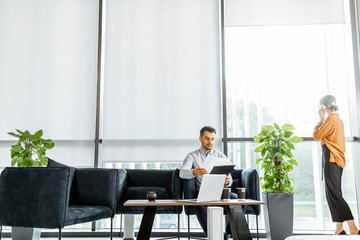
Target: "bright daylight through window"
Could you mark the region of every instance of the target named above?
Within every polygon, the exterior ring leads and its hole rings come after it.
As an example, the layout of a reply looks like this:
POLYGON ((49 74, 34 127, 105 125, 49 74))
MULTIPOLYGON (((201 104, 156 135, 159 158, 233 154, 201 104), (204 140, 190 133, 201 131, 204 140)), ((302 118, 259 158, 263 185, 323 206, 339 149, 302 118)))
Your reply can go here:
MULTIPOLYGON (((296 135, 303 137, 312 137, 313 128, 318 121, 317 107, 320 99, 323 95, 332 94, 336 96, 340 115, 345 125, 346 137, 351 137, 349 116, 348 82, 354 81, 352 70, 351 37, 348 24, 321 24, 250 26, 230 26, 225 28, 225 49, 228 138, 244 138, 243 141, 232 141, 228 143, 228 157, 241 168, 256 168, 261 172, 256 163, 259 154, 253 152, 257 144, 245 140, 258 134, 262 124, 271 124, 276 121, 279 125, 290 123, 296 127, 296 135)), ((321 152, 320 143, 312 140, 297 144, 294 158, 298 161, 299 166, 295 167, 293 178, 296 188, 301 187, 300 191, 295 194, 294 223, 294 231, 303 229, 324 230, 333 228, 324 192, 324 184, 321 180, 321 152)), ((356 199, 354 181, 353 162, 352 143, 347 141, 346 152, 347 164, 344 171, 343 180, 343 193, 355 215, 357 215, 356 199)))

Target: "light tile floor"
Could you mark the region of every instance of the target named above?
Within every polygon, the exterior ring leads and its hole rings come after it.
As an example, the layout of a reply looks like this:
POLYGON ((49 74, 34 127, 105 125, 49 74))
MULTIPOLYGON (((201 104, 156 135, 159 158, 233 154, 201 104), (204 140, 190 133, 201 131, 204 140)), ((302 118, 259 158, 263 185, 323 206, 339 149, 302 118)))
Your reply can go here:
MULTIPOLYGON (((62 236, 62 240, 83 240, 87 239, 94 240, 110 240, 110 238, 108 237, 70 237, 62 236)), ((58 237, 41 237, 40 240, 58 240, 58 237)), ((11 237, 6 237, 2 236, 1 240, 11 240, 11 237)), ((123 240, 123 238, 119 237, 113 237, 113 240, 123 240)), ((158 238, 151 238, 151 240, 158 240, 163 239, 160 237, 156 237, 158 238)), ((186 238, 179 238, 182 240, 188 240, 187 236, 186 238)), ((173 240, 177 240, 177 238, 172 238, 173 240)), ((261 238, 258 240, 266 240, 261 238)), ((193 239, 192 237, 191 239, 193 239)))
MULTIPOLYGON (((62 240, 83 240, 87 239, 94 240, 109 240, 109 238, 88 237, 75 237, 77 238, 71 237, 62 237, 62 240)), ((58 238, 48 237, 42 237, 41 240, 58 240, 58 238)), ((113 237, 113 240, 121 240, 124 238, 117 237, 113 237)), ((1 239, 9 240, 12 238, 4 238, 4 237, 1 239)), ((151 238, 151 240, 156 240, 161 238, 151 238)), ((186 240, 189 238, 181 238, 181 240, 186 240)), ((259 240, 267 240, 264 238, 259 238, 259 240)), ((254 239, 256 239, 255 237, 254 239)), ((174 240, 176 240, 175 238, 174 240)))

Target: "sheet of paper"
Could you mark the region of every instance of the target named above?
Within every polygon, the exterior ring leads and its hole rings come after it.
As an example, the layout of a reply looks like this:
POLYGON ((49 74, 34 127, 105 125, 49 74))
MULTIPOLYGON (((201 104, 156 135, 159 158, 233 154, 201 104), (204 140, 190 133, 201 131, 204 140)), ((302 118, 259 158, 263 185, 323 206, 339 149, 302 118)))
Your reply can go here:
POLYGON ((207 170, 207 174, 208 172, 209 174, 214 166, 225 165, 232 165, 232 164, 228 159, 216 157, 210 156, 208 156, 203 163, 202 163, 200 167, 204 168, 207 170))

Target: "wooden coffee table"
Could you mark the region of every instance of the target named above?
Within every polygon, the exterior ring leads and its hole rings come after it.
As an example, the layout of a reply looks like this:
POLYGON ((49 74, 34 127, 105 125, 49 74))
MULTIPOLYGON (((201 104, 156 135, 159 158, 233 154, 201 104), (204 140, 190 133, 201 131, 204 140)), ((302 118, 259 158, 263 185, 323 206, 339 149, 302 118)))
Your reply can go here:
POLYGON ((156 212, 157 206, 205 206, 203 205, 212 206, 223 206, 228 215, 228 218, 232 234, 232 238, 235 240, 252 240, 251 236, 241 205, 260 205, 265 204, 265 202, 254 200, 249 199, 241 200, 235 199, 206 202, 196 203, 198 202, 185 202, 180 200, 166 199, 160 199, 155 201, 141 200, 129 200, 124 203, 124 206, 145 206, 145 208, 141 223, 138 234, 137 239, 144 240, 150 239, 151 232, 154 219, 156 212))

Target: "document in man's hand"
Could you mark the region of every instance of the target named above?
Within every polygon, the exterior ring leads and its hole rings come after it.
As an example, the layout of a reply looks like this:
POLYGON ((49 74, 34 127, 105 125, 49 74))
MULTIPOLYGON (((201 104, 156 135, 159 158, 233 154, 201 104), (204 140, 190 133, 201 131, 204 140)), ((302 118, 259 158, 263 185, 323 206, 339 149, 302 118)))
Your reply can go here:
POLYGON ((234 169, 235 165, 222 165, 218 166, 214 166, 211 171, 210 174, 225 174, 227 175, 234 169))
POLYGON ((201 167, 206 169, 207 171, 207 173, 211 173, 211 172, 214 167, 215 166, 232 165, 232 164, 229 160, 225 158, 221 158, 212 156, 208 156, 205 160, 200 166, 201 167))

